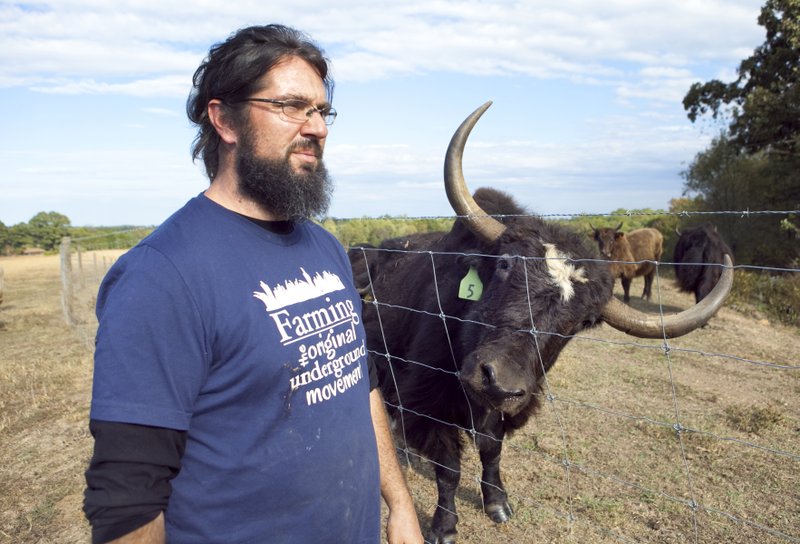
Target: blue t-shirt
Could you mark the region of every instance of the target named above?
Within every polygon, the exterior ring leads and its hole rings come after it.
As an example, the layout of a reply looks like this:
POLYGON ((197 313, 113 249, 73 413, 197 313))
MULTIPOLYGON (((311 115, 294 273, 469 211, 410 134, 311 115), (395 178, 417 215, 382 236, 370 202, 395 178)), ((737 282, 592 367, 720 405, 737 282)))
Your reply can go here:
POLYGON ((169 543, 323 542, 376 543, 380 534, 379 466, 369 407, 369 380, 360 300, 353 286, 349 263, 342 247, 328 232, 310 222, 299 222, 290 235, 274 234, 199 194, 114 265, 104 280, 97 299, 98 321, 91 419, 156 426, 188 431, 186 449, 165 516, 169 543))

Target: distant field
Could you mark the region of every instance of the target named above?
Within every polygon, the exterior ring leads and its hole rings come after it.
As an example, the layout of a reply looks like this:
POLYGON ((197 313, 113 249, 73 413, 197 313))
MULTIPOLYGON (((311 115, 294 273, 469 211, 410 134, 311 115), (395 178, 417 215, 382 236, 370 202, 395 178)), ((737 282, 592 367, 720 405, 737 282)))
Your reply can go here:
MULTIPOLYGON (((460 542, 467 544, 506 542, 586 543, 650 542, 655 543, 772 543, 800 541, 800 334, 796 331, 724 308, 705 328, 670 342, 666 353, 660 341, 636 340, 604 326, 571 342, 547 379, 552 402, 505 444, 502 470, 516 514, 509 523, 497 527, 481 513, 478 459, 470 447, 458 496, 460 542)), ((86 422, 90 397, 94 326, 91 309, 97 279, 89 273, 108 265, 118 253, 83 257, 85 290, 78 293, 82 322, 76 329, 65 326, 62 314, 58 256, 0 258, 6 282, 0 313, 0 543, 87 543, 89 532, 81 511, 84 471, 92 449, 86 422)), ((428 527, 436 500, 431 468, 416 461, 407 474, 423 525, 428 527)), ((670 282, 663 279, 656 288, 667 312, 689 306, 693 298, 676 292, 670 282)), ((633 305, 642 310, 657 311, 657 305, 639 300, 641 278, 633 284, 633 305)))

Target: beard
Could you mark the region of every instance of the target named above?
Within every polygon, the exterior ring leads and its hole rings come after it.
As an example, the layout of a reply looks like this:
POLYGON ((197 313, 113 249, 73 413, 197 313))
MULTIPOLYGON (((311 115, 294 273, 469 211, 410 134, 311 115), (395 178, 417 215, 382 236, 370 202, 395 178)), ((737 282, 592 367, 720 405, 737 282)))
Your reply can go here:
POLYGON ((292 143, 283 159, 269 159, 255 156, 252 134, 247 130, 241 141, 236 160, 236 168, 239 179, 239 189, 242 194, 279 219, 298 220, 324 216, 328 209, 333 188, 326 169, 321 159, 322 149, 316 140, 306 139, 292 143), (314 150, 318 160, 315 165, 304 165, 296 172, 290 164, 289 157, 294 149, 305 148, 314 150))

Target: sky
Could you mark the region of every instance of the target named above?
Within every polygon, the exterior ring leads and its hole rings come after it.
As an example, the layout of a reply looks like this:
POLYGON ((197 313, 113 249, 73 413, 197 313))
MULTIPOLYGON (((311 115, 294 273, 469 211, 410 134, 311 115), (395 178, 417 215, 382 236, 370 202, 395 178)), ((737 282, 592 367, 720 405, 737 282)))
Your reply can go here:
POLYGON ((734 81, 739 63, 765 41, 764 29, 756 21, 764 0, 540 0, 532 1, 430 0, 346 0, 273 2, 261 0, 114 0, 0 0, 0 164, 0 221, 9 226, 28 221, 40 211, 64 213, 75 226, 156 225, 209 186, 200 161, 192 163, 190 148, 196 132, 184 113, 192 75, 211 47, 241 27, 279 22, 307 32, 331 58, 336 86, 332 103, 339 113, 326 142, 325 161, 336 187, 328 216, 340 218, 391 216, 426 217, 452 216, 442 185, 443 158, 451 135, 466 116, 486 101, 494 102, 472 132, 464 154, 464 173, 471 190, 487 185, 510 193, 531 212, 544 215, 603 214, 617 210, 668 209, 670 199, 682 196, 685 169, 725 126, 706 119, 692 125, 681 103, 693 82, 734 81))

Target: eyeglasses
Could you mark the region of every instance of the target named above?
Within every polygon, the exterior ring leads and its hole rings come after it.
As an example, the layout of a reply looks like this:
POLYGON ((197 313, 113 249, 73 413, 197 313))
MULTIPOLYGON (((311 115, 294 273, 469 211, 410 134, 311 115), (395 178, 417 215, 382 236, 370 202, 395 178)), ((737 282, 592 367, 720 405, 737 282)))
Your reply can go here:
POLYGON ((263 98, 246 98, 241 102, 259 102, 273 104, 280 106, 282 113, 289 119, 303 123, 309 121, 315 113, 319 113, 326 125, 329 126, 333 124, 337 116, 336 110, 329 106, 325 106, 318 108, 303 100, 295 99, 282 100, 263 98))

